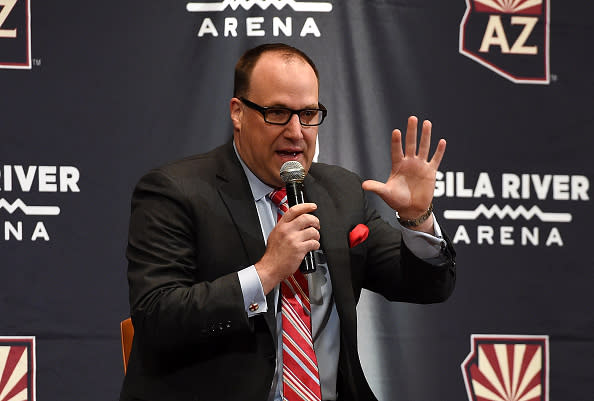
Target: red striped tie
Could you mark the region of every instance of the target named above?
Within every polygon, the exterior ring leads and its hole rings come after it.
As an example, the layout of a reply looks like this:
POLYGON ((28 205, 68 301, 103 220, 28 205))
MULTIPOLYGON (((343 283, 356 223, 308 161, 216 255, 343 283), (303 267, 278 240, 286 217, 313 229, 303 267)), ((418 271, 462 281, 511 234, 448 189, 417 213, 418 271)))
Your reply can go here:
MULTIPOLYGON (((308 284, 306 278, 298 269, 294 274, 281 283, 282 305, 282 325, 283 331, 282 335, 283 351, 283 401, 321 401, 321 391, 317 361, 313 346, 311 323, 310 301, 308 295, 308 284)), ((289 209, 285 189, 281 189, 270 194, 270 198, 278 208, 277 220, 289 209)))

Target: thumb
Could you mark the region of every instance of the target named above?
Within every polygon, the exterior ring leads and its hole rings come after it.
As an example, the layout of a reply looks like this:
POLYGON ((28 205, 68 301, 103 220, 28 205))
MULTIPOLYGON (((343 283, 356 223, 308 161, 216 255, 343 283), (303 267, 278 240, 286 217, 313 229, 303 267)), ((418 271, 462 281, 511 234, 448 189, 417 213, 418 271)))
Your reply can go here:
POLYGON ((385 184, 384 183, 373 180, 367 180, 362 183, 362 188, 366 191, 370 191, 375 193, 379 195, 383 192, 385 184))

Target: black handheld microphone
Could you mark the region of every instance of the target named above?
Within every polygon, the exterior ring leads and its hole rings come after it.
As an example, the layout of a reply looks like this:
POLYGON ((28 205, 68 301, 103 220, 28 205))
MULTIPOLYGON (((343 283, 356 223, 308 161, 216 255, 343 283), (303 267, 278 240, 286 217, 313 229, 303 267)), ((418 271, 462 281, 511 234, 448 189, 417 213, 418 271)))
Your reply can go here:
MULTIPOLYGON (((285 182, 287 195, 287 200, 290 207, 300 204, 305 203, 303 192, 303 183, 305 176, 305 171, 302 165, 297 161, 288 161, 283 164, 280 170, 281 179, 285 182)), ((300 266, 300 271, 305 274, 316 272, 316 264, 313 253, 309 250, 300 266)))

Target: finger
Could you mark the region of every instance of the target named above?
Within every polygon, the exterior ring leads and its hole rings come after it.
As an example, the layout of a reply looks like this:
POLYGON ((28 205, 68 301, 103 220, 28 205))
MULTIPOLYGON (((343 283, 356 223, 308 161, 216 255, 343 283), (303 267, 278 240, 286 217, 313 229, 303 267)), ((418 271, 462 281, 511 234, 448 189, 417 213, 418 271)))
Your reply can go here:
POLYGON ((310 228, 295 233, 288 242, 293 241, 296 248, 302 250, 300 251, 306 252, 315 249, 319 249, 319 245, 320 235, 319 231, 311 227, 310 228))
POLYGON ((392 166, 393 170, 397 170, 400 163, 404 157, 402 144, 401 131, 396 129, 392 132, 391 145, 391 154, 392 166))
POLYGON ((283 222, 290 222, 304 214, 311 213, 317 209, 317 205, 314 203, 303 203, 290 207, 289 209, 283 216, 283 222))
POLYGON ((319 231, 311 227, 307 228, 307 229, 295 232, 285 240, 285 244, 286 244, 288 248, 291 243, 296 249, 300 249, 305 251, 306 244, 312 244, 314 240, 319 243, 320 237, 319 231))
POLYGON ((385 189, 385 184, 381 182, 373 180, 367 180, 362 183, 362 188, 366 191, 374 192, 375 193, 379 195, 383 193, 385 189))
POLYGON ((416 155, 417 141, 417 129, 418 119, 414 116, 410 116, 408 120, 405 142, 405 155, 408 157, 413 157, 416 155))
POLYGON ((302 241, 305 242, 310 240, 314 240, 319 241, 320 239, 320 235, 319 230, 313 227, 309 227, 301 232, 303 236, 303 237, 302 241))
POLYGON ((372 180, 367 180, 363 182, 362 187, 364 190, 372 192, 379 196, 385 202, 390 206, 394 208, 394 203, 392 200, 393 197, 389 187, 384 183, 372 180))
POLYGON ((445 152, 446 146, 446 142, 444 139, 440 139, 438 143, 437 148, 430 162, 430 165, 436 170, 437 170, 441 162, 445 152))
POLYGON ((306 252, 313 251, 320 249, 320 242, 317 240, 313 240, 314 239, 304 242, 305 250, 306 252))
POLYGON ((423 160, 427 160, 429 155, 431 138, 432 125, 430 121, 424 120, 422 127, 422 132, 420 141, 419 146, 418 156, 423 160))
POLYGON ((298 230, 304 230, 311 227, 317 230, 321 229, 320 228, 320 223, 317 217, 310 214, 303 214, 294 219, 293 222, 298 230))

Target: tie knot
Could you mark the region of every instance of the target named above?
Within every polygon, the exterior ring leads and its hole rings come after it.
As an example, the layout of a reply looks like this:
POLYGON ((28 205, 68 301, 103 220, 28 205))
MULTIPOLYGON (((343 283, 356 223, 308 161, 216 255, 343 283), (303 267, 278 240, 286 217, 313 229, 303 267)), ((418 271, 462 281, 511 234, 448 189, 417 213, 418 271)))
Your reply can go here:
POLYGON ((287 189, 283 188, 281 189, 272 191, 268 196, 276 206, 280 208, 282 205, 287 204, 287 197, 286 190, 287 189))
POLYGON ((289 210, 287 199, 286 188, 281 189, 272 191, 268 196, 278 209, 277 221, 279 220, 285 212, 289 210))

